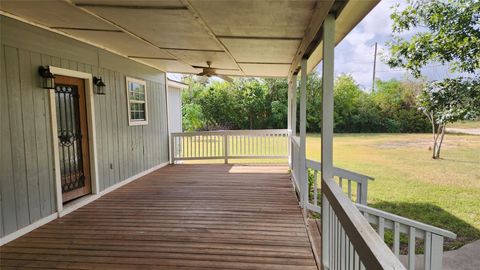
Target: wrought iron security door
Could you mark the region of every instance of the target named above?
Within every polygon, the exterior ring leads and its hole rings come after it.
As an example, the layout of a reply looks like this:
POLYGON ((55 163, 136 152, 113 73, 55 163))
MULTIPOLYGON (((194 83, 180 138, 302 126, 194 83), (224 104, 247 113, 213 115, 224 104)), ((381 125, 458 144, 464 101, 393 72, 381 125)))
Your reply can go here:
POLYGON ((58 149, 59 153, 61 177, 61 187, 64 202, 71 200, 86 194, 90 193, 90 182, 88 168, 88 144, 86 130, 87 125, 86 121, 85 104, 85 99, 83 85, 83 81, 73 78, 61 77, 56 79, 55 92, 57 119, 58 149))

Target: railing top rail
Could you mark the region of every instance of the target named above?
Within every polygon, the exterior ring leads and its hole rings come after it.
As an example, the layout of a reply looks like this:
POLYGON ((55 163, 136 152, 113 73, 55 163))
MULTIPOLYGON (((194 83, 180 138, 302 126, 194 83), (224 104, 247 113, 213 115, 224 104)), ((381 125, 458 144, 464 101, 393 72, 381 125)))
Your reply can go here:
POLYGON ((406 269, 379 236, 355 206, 344 194, 340 187, 335 183, 333 179, 322 180, 322 193, 324 193, 345 231, 355 249, 358 253, 361 260, 367 269, 406 269))
MULTIPOLYGON (((374 178, 373 177, 361 174, 355 172, 340 168, 336 167, 334 167, 334 175, 337 176, 343 177, 347 179, 356 180, 363 180, 367 181, 370 180, 374 180, 374 178)), ((321 162, 316 161, 308 159, 307 158, 306 163, 307 167, 319 171, 321 171, 321 162)))
POLYGON ((361 211, 363 211, 373 215, 377 216, 403 224, 436 234, 438 235, 454 239, 458 236, 456 234, 450 231, 446 230, 433 226, 420 222, 416 221, 403 217, 387 212, 381 210, 366 206, 367 205, 356 204, 357 208, 361 211))
POLYGON ((182 132, 175 132, 170 134, 173 136, 187 136, 208 135, 248 135, 255 134, 253 135, 272 134, 277 134, 286 135, 290 134, 288 129, 265 129, 261 130, 224 130, 208 131, 204 131, 182 132))

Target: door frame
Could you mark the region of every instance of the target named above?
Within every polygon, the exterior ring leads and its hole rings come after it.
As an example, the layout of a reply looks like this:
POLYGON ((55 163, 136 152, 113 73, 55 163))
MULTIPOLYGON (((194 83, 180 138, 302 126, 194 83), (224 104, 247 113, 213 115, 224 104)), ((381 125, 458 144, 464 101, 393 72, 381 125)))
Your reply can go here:
POLYGON ((57 121, 55 89, 49 89, 50 113, 52 138, 55 176, 56 200, 57 211, 60 217, 72 211, 74 209, 65 209, 80 207, 85 197, 91 196, 100 192, 99 188, 97 166, 97 157, 95 123, 94 97, 93 86, 93 75, 89 73, 66 69, 53 66, 49 66, 50 71, 55 75, 67 76, 82 79, 84 80, 87 117, 89 151, 91 183, 91 194, 79 198, 74 200, 68 204, 68 207, 64 207, 62 197, 60 161, 58 143, 57 121))

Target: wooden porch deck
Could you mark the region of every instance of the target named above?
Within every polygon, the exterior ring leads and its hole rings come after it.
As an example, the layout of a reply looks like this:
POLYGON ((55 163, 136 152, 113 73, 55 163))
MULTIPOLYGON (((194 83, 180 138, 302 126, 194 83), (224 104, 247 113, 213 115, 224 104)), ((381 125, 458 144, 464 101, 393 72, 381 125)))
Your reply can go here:
POLYGON ((88 205, 81 208, 1 247, 0 256, 1 269, 31 268, 67 269, 317 269, 301 212, 294 194, 286 167, 270 166, 190 165, 174 165, 160 169, 104 196, 88 205))

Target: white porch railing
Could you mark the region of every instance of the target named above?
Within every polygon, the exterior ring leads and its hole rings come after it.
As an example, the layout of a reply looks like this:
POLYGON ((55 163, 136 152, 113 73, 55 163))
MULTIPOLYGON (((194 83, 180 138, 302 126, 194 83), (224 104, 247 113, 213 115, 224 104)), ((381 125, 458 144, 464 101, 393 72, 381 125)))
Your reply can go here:
POLYGON ((382 240, 384 240, 385 230, 390 230, 393 234, 393 252, 398 257, 400 253, 400 235, 403 234, 408 236, 408 248, 407 252, 408 258, 408 269, 415 269, 415 259, 416 239, 420 239, 424 241, 424 269, 442 269, 443 247, 444 237, 455 239, 457 235, 449 231, 396 215, 363 205, 357 204, 356 206, 364 216, 366 220, 376 227, 376 230, 382 240))
POLYGON ((415 269, 415 255, 416 239, 424 240, 424 270, 442 269, 443 237, 456 238, 454 233, 432 226, 376 209, 367 206, 368 182, 374 178, 364 175, 334 167, 333 172, 334 178, 322 182, 321 188, 318 184, 321 173, 321 163, 307 159, 305 170, 313 169, 313 193, 310 197, 310 190, 302 190, 303 187, 308 187, 307 179, 299 179, 299 172, 302 168, 298 166, 300 157, 298 139, 292 136, 292 178, 300 194, 304 193, 307 201, 302 203, 308 210, 318 213, 325 211, 322 216, 327 217, 327 221, 322 221, 322 251, 324 252, 323 263, 325 269, 405 269, 398 259, 400 252, 400 234, 408 236, 408 269, 415 269), (393 244, 391 250, 385 243, 385 233, 388 229, 393 235, 393 244), (322 204, 318 203, 321 195, 322 204))
MULTIPOLYGON (((354 202, 360 204, 367 205, 368 187, 368 183, 370 180, 374 180, 374 178, 369 176, 364 175, 351 171, 335 167, 334 166, 333 171, 334 178, 333 179, 350 199, 354 202)), ((313 170, 313 198, 309 198, 309 202, 316 206, 318 205, 318 197, 320 193, 319 178, 321 170, 321 163, 319 162, 307 159, 306 164, 307 168, 313 170)))
POLYGON ((171 162, 183 160, 194 160, 223 159, 226 164, 229 159, 287 159, 289 153, 288 146, 289 130, 275 130, 238 130, 216 131, 197 132, 175 133, 171 133, 171 162))

